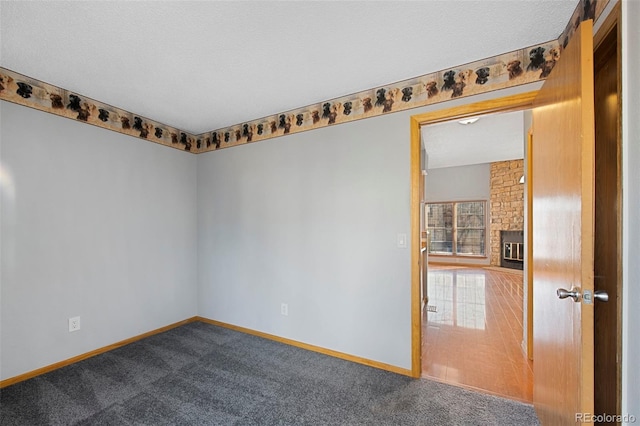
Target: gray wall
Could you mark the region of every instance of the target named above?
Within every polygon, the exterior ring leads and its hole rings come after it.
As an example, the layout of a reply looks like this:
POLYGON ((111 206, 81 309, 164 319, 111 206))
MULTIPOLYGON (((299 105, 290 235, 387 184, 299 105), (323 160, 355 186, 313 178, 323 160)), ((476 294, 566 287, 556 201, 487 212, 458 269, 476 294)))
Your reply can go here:
POLYGON ((640 358, 640 313, 637 304, 640 299, 640 264, 637 257, 640 252, 640 222, 637 217, 640 210, 640 174, 637 169, 640 162, 640 89, 638 78, 640 72, 640 1, 623 1, 622 5, 623 23, 622 46, 623 100, 622 112, 623 138, 623 163, 622 167, 623 179, 623 347, 622 373, 623 377, 623 393, 622 414, 634 414, 640 420, 640 370, 637 365, 640 358))
POLYGON ((432 169, 429 170, 425 180, 425 194, 427 202, 452 201, 477 200, 490 200, 490 164, 486 163, 473 165, 432 169))
POLYGON ((409 249, 396 247, 396 234, 409 234, 409 123, 406 114, 395 114, 377 119, 364 120, 198 156, 199 311, 202 316, 406 368, 410 366, 410 264, 409 249), (282 302, 288 303, 289 315, 285 317, 280 312, 282 302))
POLYGON ((1 131, 0 136, 1 186, 1 378, 9 378, 196 315, 196 156, 10 103, 0 102, 1 131), (68 317, 81 316, 81 331, 68 333, 68 317))
POLYGON ((530 85, 433 106, 345 124, 198 156, 198 198, 199 314, 205 317, 296 340, 407 369, 411 368, 410 281, 410 251, 396 247, 397 233, 410 233, 409 162, 409 116, 423 112, 533 90, 540 85, 530 85), (282 302, 289 304, 289 316, 279 314, 282 302))
MULTIPOLYGON (((425 179, 425 192, 426 202, 458 201, 467 200, 487 200, 487 214, 490 214, 490 163, 472 165, 430 169, 425 179)), ((433 254, 429 255, 429 261, 435 262, 459 263, 485 265, 490 263, 489 252, 486 258, 440 256, 433 254)), ((489 251, 490 246, 489 217, 487 217, 487 228, 485 245, 489 251)))
MULTIPOLYGON (((9 378, 196 315, 235 324, 408 369, 411 365, 410 314, 410 252, 396 246, 397 233, 409 234, 409 116, 445 107, 440 105, 393 114, 197 156, 5 102, 0 102, 2 183, 1 214, 1 379, 9 378), (81 315, 81 331, 68 333, 67 318, 81 315), (289 316, 280 315, 280 303, 289 303, 289 316)), ((448 107, 537 89, 539 83, 448 102, 448 107)))

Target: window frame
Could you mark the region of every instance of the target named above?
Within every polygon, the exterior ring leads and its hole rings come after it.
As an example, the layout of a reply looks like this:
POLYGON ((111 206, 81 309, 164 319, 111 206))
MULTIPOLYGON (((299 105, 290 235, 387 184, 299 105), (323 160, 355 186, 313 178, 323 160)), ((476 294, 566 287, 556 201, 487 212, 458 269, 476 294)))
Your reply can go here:
MULTIPOLYGON (((427 247, 428 256, 458 257, 471 258, 488 258, 487 252, 489 245, 488 239, 489 235, 489 210, 488 212, 489 201, 482 199, 475 199, 471 200, 441 201, 428 201, 424 203, 424 221, 425 229, 429 234, 429 243, 427 247), (457 247, 458 241, 458 219, 457 204, 462 204, 465 203, 483 203, 484 215, 483 228, 461 228, 465 230, 484 230, 484 235, 483 254, 476 254, 458 253, 457 247), (451 242, 452 246, 451 252, 431 251, 431 232, 435 227, 429 227, 429 215, 428 213, 429 205, 436 205, 448 204, 452 205, 452 226, 451 230, 452 238, 451 242)), ((447 228, 437 227, 438 229, 445 229, 447 228)))

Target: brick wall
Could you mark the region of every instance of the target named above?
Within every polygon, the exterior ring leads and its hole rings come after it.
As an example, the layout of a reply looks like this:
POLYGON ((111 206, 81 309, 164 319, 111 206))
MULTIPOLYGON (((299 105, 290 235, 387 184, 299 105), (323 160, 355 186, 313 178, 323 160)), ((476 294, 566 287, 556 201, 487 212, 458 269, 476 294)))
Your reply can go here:
POLYGON ((490 230, 490 265, 500 266, 500 230, 524 230, 524 184, 518 183, 524 172, 524 159, 492 163, 490 171, 490 213, 491 217, 490 230))

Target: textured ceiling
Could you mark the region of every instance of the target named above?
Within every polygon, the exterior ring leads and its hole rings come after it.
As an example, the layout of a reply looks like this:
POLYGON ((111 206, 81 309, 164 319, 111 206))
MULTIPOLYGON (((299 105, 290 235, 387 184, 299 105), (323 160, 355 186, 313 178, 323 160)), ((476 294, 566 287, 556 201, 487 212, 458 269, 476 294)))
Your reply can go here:
POLYGON ((421 127, 422 137, 425 149, 428 155, 428 169, 487 163, 524 158, 524 140, 525 136, 524 115, 523 111, 507 113, 484 115, 475 123, 463 125, 456 121, 445 122, 421 127))
POLYGON ((153 1, 45 1, 0 1, 0 66, 158 121, 196 134, 258 118, 493 56, 557 38, 568 22, 577 4, 575 0, 432 1, 153 1))

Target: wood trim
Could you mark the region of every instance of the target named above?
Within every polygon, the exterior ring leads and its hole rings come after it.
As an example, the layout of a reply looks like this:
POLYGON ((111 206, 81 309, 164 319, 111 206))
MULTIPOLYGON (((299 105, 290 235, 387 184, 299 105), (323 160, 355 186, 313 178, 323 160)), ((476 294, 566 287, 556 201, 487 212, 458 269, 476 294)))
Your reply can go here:
POLYGON ((424 179, 421 169, 421 144, 420 123, 413 115, 410 119, 411 142, 410 153, 410 178, 411 182, 410 197, 411 208, 410 212, 411 232, 411 242, 410 246, 411 252, 411 351, 412 361, 411 376, 418 379, 421 375, 421 353, 422 349, 421 314, 421 294, 420 281, 421 265, 421 227, 420 223, 422 194, 420 194, 420 180, 424 179))
POLYGON ((527 220, 526 224, 527 242, 526 252, 527 272, 526 281, 527 279, 527 356, 529 360, 533 360, 533 267, 533 171, 533 130, 531 127, 528 132, 528 140, 526 150, 527 156, 526 160, 527 170, 526 182, 527 194, 526 200, 527 220))
MULTIPOLYGON (((582 167, 582 215, 581 220, 582 226, 581 255, 582 259, 581 280, 582 288, 593 290, 594 282, 594 266, 593 262, 594 250, 594 222, 595 200, 594 196, 595 180, 595 127, 594 104, 594 66, 593 21, 582 21, 580 35, 581 41, 580 46, 581 50, 580 55, 583 71, 580 80, 582 87, 582 97, 581 101, 586 107, 582 109, 581 121, 588 124, 582 126, 582 141, 591 141, 590 150, 582 149, 582 167), (591 224, 588 228, 584 224, 591 224)), ((592 307, 586 308, 583 304, 582 313, 582 347, 580 372, 581 380, 580 403, 582 408, 593 410, 594 404, 594 355, 593 351, 594 345, 594 311, 592 307), (590 335, 583 331, 591 331, 590 335)))
POLYGON ((412 342, 411 346, 412 366, 411 375, 416 378, 421 376, 422 327, 420 286, 420 207, 420 196, 419 192, 421 175, 420 164, 421 126, 431 124, 460 119, 477 115, 522 110, 531 108, 538 91, 533 91, 504 97, 415 115, 410 117, 410 189, 411 259, 411 334, 412 342))
POLYGON ((623 335, 622 331, 623 317, 623 305, 622 301, 623 289, 625 285, 623 278, 623 250, 622 243, 624 239, 623 232, 623 189, 622 180, 623 166, 622 151, 623 143, 622 136, 623 132, 622 123, 622 99, 624 96, 622 84, 622 44, 623 36, 621 2, 619 2, 613 9, 605 24, 608 24, 608 19, 615 15, 615 24, 617 27, 617 59, 618 81, 617 93, 619 94, 617 107, 618 113, 617 118, 618 122, 617 126, 618 130, 617 138, 618 154, 618 162, 617 191, 619 195, 617 202, 618 220, 618 244, 617 248, 618 258, 618 269, 617 273, 618 287, 617 309, 618 313, 617 346, 616 351, 620 356, 620 361, 618 364, 617 375, 618 389, 617 387, 618 412, 622 412, 622 385, 623 381, 622 372, 623 335))
POLYGON ((189 323, 197 321, 197 317, 193 317, 188 319, 159 328, 103 347, 47 366, 10 378, 0 381, 0 389, 38 376, 75 363, 86 359, 115 349, 143 339, 169 330, 189 323))
MULTIPOLYGON (((527 109, 532 107, 537 91, 532 91, 500 98, 488 100, 470 104, 419 114, 411 117, 412 122, 415 120, 420 126, 465 118, 480 114, 488 114, 498 112, 506 112, 527 109)), ((418 133, 418 143, 420 140, 418 131, 418 133)))
POLYGON ((259 337, 296 347, 353 362, 384 370, 402 375, 411 376, 411 371, 403 368, 380 362, 321 347, 274 335, 235 325, 202 317, 194 317, 199 321, 232 330, 259 337))
POLYGON ((10 378, 0 381, 0 389, 38 376, 115 349, 157 334, 194 322, 202 322, 260 337, 341 359, 361 364, 399 374, 408 376, 412 376, 412 372, 406 369, 388 364, 344 353, 297 341, 218 321, 205 318, 200 316, 196 316, 120 341, 97 349, 35 370, 10 378))
MULTIPOLYGON (((622 21, 621 2, 617 2, 612 8, 594 35, 594 69, 596 81, 601 70, 602 55, 597 52, 611 50, 616 59, 617 100, 615 105, 616 115, 616 128, 615 141, 604 142, 596 131, 596 149, 600 149, 605 145, 615 145, 616 154, 615 165, 615 176, 611 175, 608 179, 615 179, 615 202, 607 201, 607 205, 614 205, 616 229, 615 234, 615 248, 611 242, 611 238, 606 237, 606 242, 612 244, 604 250, 615 250, 615 257, 617 261, 615 275, 615 289, 610 284, 603 288, 609 292, 609 304, 615 304, 615 343, 605 339, 606 333, 601 333, 604 322, 600 305, 596 305, 595 334, 595 354, 596 360, 603 355, 599 346, 606 345, 609 349, 614 348, 616 361, 615 376, 615 391, 612 392, 610 384, 599 382, 604 376, 611 381, 611 371, 599 372, 597 368, 602 368, 603 362, 594 362, 596 392, 594 404, 594 411, 598 413, 611 407, 601 407, 603 399, 610 401, 611 394, 615 394, 615 412, 620 413, 622 409, 622 370, 620 361, 622 356, 622 297, 623 287, 622 242, 623 238, 622 229, 622 178, 621 174, 622 166, 622 99, 624 95, 622 91, 622 21), (615 34, 616 42, 614 46, 611 42, 610 37, 615 34)), ((602 176, 602 169, 596 166, 596 178, 597 182, 607 178, 602 176)), ((596 231, 595 242, 597 247, 604 242, 602 237, 596 231)), ((596 105, 603 100, 598 98, 598 82, 595 83, 596 105)), ((596 164, 604 157, 596 153, 596 164)), ((596 107, 596 130, 598 126, 598 113, 596 107)), ((596 191, 596 207, 598 202, 603 203, 599 198, 596 191)), ((596 265, 602 260, 596 256, 596 265)), ((596 274, 600 276, 600 272, 596 267, 596 274)), ((596 221, 598 218, 598 209, 596 209, 596 221)), ((602 289, 595 285, 595 290, 602 289)))
MULTIPOLYGON (((617 25, 621 22, 621 2, 618 2, 612 9, 598 29, 594 36, 593 42, 594 46, 594 51, 597 50, 606 37, 613 29, 617 25)), ((618 47, 622 46, 621 45, 620 32, 618 26, 618 47)))

